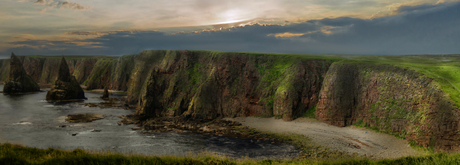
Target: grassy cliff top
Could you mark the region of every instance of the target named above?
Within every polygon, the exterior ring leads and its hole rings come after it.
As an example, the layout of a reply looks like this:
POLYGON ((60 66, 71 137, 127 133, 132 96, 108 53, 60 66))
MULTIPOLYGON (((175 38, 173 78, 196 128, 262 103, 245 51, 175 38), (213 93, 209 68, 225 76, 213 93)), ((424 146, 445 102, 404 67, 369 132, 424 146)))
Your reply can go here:
MULTIPOLYGON (((76 59, 93 58, 117 58, 117 57, 101 55, 64 55, 65 59, 76 59)), ((27 55, 26 57, 40 58, 53 59, 60 59, 63 57, 61 56, 54 56, 38 55, 27 55)))
MULTIPOLYGON (((385 56, 381 55, 380 56, 370 55, 345 55, 325 54, 321 55, 303 54, 264 53, 244 52, 227 52, 217 51, 195 50, 191 52, 195 52, 201 55, 212 56, 227 55, 243 53, 252 56, 274 56, 277 62, 297 60, 324 60, 332 62, 354 64, 390 65, 409 69, 423 74, 428 77, 436 79, 442 89, 455 103, 459 108, 460 104, 460 55, 398 55, 400 56, 390 55, 385 56)), ((165 50, 147 50, 143 53, 151 52, 167 51, 165 50)))
POLYGON ((390 65, 405 68, 416 71, 425 75, 428 77, 436 79, 439 84, 441 88, 455 103, 459 108, 460 104, 460 55, 415 55, 393 56, 365 56, 361 55, 353 56, 345 56, 345 55, 341 57, 345 59, 339 62, 342 63, 372 64, 390 65))
POLYGON ((398 67, 410 69, 423 74, 428 77, 436 79, 442 89, 455 103, 460 108, 460 55, 397 55, 399 56, 391 55, 382 55, 378 56, 372 55, 341 55, 327 54, 321 55, 299 54, 285 54, 263 53, 241 52, 230 52, 208 51, 200 51, 203 52, 209 52, 213 54, 240 53, 244 53, 249 55, 260 56, 264 55, 271 56, 280 56, 280 58, 288 58, 297 57, 298 59, 315 60, 324 60, 347 64, 363 64, 386 65, 396 66, 398 67))

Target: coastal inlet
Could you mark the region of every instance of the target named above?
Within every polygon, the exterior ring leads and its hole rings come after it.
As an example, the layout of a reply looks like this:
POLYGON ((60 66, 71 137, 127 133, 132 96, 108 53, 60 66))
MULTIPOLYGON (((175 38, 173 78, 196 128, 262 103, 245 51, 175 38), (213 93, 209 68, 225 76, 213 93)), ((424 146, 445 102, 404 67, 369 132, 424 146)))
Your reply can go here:
MULTIPOLYGON (((123 109, 90 107, 75 103, 59 104, 48 103, 45 99, 47 89, 41 89, 45 91, 32 94, 22 95, 0 95, 0 142, 10 141, 23 144, 30 147, 45 148, 56 148, 72 150, 78 148, 89 150, 107 150, 124 153, 131 152, 140 154, 159 155, 170 155, 185 156, 191 154, 199 154, 205 152, 237 158, 247 157, 257 159, 273 158, 278 159, 291 159, 297 157, 300 151, 295 146, 247 139, 242 139, 184 132, 179 133, 174 131, 161 133, 152 133, 142 134, 140 130, 136 131, 131 129, 136 125, 120 125, 116 124, 121 120, 118 116, 133 114, 135 110, 127 110, 123 109), (66 122, 65 120, 68 115, 79 114, 102 114, 105 118, 85 123, 76 123, 66 122)), ((99 98, 103 93, 84 93, 88 99, 83 103, 98 103, 105 101, 99 98)), ((3 85, 0 85, 0 89, 3 89, 3 85)))

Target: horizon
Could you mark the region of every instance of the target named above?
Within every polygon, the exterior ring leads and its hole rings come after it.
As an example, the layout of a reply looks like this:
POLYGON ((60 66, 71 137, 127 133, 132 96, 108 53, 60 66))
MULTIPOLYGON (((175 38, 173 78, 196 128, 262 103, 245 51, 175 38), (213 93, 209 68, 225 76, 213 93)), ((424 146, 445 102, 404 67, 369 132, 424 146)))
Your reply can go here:
MULTIPOLYGON (((241 53, 257 53, 269 55, 273 54, 280 55, 304 55, 309 56, 307 55, 318 56, 325 56, 329 55, 338 56, 453 56, 460 55, 460 53, 448 54, 395 54, 343 54, 321 53, 288 53, 266 52, 247 52, 229 51, 207 50, 170 50, 173 51, 216 51, 220 52, 241 53)), ((0 59, 9 59, 11 55, 11 53, 13 53, 17 56, 41 56, 45 57, 64 56, 99 56, 116 57, 116 58, 129 55, 138 55, 143 51, 160 50, 169 51, 166 49, 147 49, 141 51, 137 53, 120 55, 94 54, 88 54, 84 55, 78 54, 28 54, 19 54, 12 52, 8 55, 4 54, 4 55, 0 54, 0 59)))

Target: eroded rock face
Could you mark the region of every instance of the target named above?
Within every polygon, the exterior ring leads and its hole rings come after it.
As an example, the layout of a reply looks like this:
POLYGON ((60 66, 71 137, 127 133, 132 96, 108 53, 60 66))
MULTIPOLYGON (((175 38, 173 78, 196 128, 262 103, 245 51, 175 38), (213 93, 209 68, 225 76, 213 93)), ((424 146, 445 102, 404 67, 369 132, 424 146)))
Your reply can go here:
POLYGON ((27 74, 20 59, 13 53, 12 53, 10 61, 10 66, 9 75, 8 79, 4 82, 4 87, 3 91, 5 94, 22 93, 31 92, 35 92, 40 90, 40 88, 36 82, 32 79, 32 77, 27 74))
POLYGON ((50 101, 65 101, 72 100, 85 99, 84 92, 80 85, 75 78, 75 77, 70 74, 69 68, 65 59, 62 57, 58 73, 58 75, 57 79, 51 87, 47 94, 46 99, 50 101))
POLYGON ((460 129, 460 121, 459 111, 451 100, 440 88, 435 80, 417 72, 393 66, 383 65, 355 64, 344 64, 334 63, 330 68, 324 80, 320 94, 320 97, 316 114, 319 120, 335 126, 346 126, 354 124, 358 124, 362 126, 372 127, 381 131, 403 137, 410 141, 412 140, 418 145, 427 147, 432 146, 438 150, 460 150, 459 144, 458 133, 460 129))
MULTIPOLYGON (((144 61, 148 58, 151 70, 141 69, 135 74, 150 74, 143 87, 129 86, 128 99, 135 98, 136 92, 140 94, 139 108, 137 113, 154 117, 177 116, 186 116, 192 119, 212 120, 218 117, 253 116, 276 116, 287 120, 291 120, 301 115, 317 103, 318 94, 321 87, 322 79, 331 63, 323 60, 307 60, 291 56, 251 55, 240 53, 232 53, 211 55, 207 52, 175 51, 154 52, 143 52, 138 59, 144 61)), ((132 78, 132 84, 143 80, 132 78)))

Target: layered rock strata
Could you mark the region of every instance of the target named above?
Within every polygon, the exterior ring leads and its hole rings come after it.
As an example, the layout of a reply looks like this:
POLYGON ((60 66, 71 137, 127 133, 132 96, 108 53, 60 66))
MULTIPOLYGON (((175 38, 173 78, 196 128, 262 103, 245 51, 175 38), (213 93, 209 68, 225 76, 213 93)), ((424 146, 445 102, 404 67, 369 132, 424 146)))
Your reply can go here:
POLYGON ((129 97, 134 98, 136 92, 141 92, 137 113, 154 117, 175 116, 185 116, 195 119, 205 119, 209 120, 219 117, 250 116, 275 116, 287 120, 291 120, 303 114, 317 103, 318 94, 321 86, 322 79, 331 63, 323 60, 308 60, 294 56, 260 55, 250 55, 241 53, 211 54, 207 52, 191 51, 158 51, 154 52, 142 52, 139 58, 152 58, 149 69, 138 73, 149 75, 143 87, 130 86, 128 93, 129 97))

